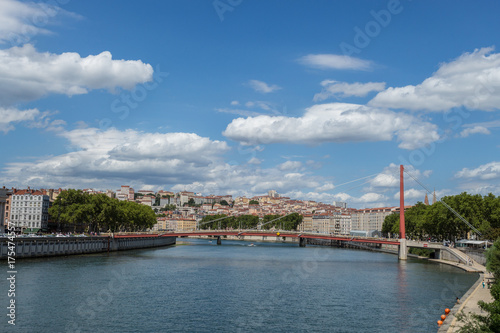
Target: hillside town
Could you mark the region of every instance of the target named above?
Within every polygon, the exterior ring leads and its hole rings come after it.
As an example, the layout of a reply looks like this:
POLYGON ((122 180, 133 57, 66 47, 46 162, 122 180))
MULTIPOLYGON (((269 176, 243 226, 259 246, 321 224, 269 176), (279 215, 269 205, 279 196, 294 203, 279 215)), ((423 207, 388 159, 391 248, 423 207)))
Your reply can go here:
MULTIPOLYGON (((156 213, 157 223, 150 231, 161 232, 176 231, 189 231, 196 230, 200 221, 206 216, 215 215, 235 216, 252 215, 261 218, 267 215, 285 215, 296 212, 304 217, 297 231, 316 233, 340 235, 375 236, 380 234, 385 217, 399 211, 399 207, 382 207, 358 209, 350 208, 346 202, 334 202, 330 204, 308 200, 299 200, 282 196, 274 190, 269 190, 267 195, 261 195, 248 198, 244 196, 234 198, 230 195, 212 195, 204 196, 200 193, 185 191, 180 192, 141 190, 136 191, 130 186, 124 185, 116 190, 99 191, 92 189, 83 189, 82 192, 90 194, 102 194, 120 201, 133 201, 150 207, 156 213)), ((58 216, 49 216, 49 208, 64 189, 19 189, 2 187, 0 191, 0 232, 5 232, 8 222, 20 234, 26 234, 52 232, 58 228, 58 216)), ((430 204, 426 195, 425 203, 430 204)))

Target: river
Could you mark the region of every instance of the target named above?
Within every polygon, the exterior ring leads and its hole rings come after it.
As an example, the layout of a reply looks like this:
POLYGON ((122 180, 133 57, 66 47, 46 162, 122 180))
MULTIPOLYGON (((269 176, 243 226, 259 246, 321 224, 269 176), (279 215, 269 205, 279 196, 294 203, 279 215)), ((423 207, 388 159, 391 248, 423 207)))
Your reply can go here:
MULTIPOLYGON (((8 281, 4 278, 0 280, 1 303, 5 313, 0 324, 0 332, 265 332, 436 332, 438 319, 445 309, 453 307, 456 298, 465 293, 478 277, 477 274, 466 273, 451 266, 413 259, 399 261, 396 255, 358 250, 309 246, 305 248, 283 243, 254 243, 224 240, 220 246, 207 240, 178 240, 177 245, 171 247, 76 256, 19 260, 16 264, 16 326, 8 325, 8 281)), ((3 260, 5 278, 8 264, 3 260)))

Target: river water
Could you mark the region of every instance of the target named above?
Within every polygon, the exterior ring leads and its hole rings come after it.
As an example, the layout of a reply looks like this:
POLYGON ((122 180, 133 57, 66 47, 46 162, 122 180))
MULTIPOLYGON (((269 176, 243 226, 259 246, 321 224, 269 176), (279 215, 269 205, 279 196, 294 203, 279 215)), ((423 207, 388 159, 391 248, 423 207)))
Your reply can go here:
MULTIPOLYGON (((296 244, 272 243, 253 243, 238 241, 224 241, 221 247, 207 240, 184 240, 171 247, 102 254, 19 260, 16 264, 16 326, 8 325, 8 286, 6 278, 0 279, 0 300, 4 311, 0 332, 266 332, 436 332, 438 319, 445 309, 453 307, 456 298, 464 294, 477 278, 477 274, 466 273, 450 266, 412 259, 400 262, 395 255, 357 250, 317 247, 299 248, 296 244)), ((8 278, 6 262, 0 262, 5 266, 4 275, 8 278)))

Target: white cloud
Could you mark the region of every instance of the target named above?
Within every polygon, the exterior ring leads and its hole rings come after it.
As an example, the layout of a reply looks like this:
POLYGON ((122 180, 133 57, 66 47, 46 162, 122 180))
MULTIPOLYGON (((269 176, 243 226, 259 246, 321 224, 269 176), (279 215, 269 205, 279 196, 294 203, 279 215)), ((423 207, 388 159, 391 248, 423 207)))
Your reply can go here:
POLYGON ((480 166, 474 169, 463 168, 463 169, 455 174, 455 178, 471 179, 484 180, 491 180, 500 178, 500 162, 495 161, 480 166))
POLYGON ((488 111, 499 110, 500 100, 500 53, 493 53, 493 47, 477 49, 471 53, 465 53, 458 58, 448 63, 441 64, 437 72, 417 86, 410 85, 403 87, 392 87, 381 92, 370 101, 369 105, 377 107, 400 108, 412 110, 445 111, 455 107, 463 107, 488 111))
POLYGON ((260 165, 262 162, 259 158, 255 157, 252 157, 247 163, 249 164, 260 165))
POLYGON ((367 70, 372 67, 372 63, 369 61, 345 55, 325 54, 309 54, 298 59, 299 62, 307 66, 315 68, 324 69, 342 69, 367 70))
POLYGON ((317 188, 316 187, 316 191, 321 192, 331 191, 331 190, 335 189, 335 185, 331 183, 326 183, 321 186, 317 188))
POLYGON ((30 121, 34 121, 41 114, 39 110, 35 109, 25 110, 20 110, 13 108, 0 108, 0 131, 5 134, 14 129, 15 128, 13 124, 16 123, 30 121))
POLYGON ((258 92, 267 94, 275 91, 280 89, 282 88, 276 85, 270 85, 262 81, 256 80, 251 80, 248 82, 251 88, 258 92))
POLYGON ((355 104, 337 103, 315 105, 309 108, 303 116, 297 118, 281 116, 262 116, 234 119, 227 127, 223 134, 231 139, 247 144, 292 143, 318 144, 328 142, 390 141, 396 136, 401 143, 399 147, 405 149, 414 149, 439 139, 436 126, 407 114, 378 109, 355 104))
POLYGON ((396 177, 396 174, 390 174, 380 173, 372 180, 370 182, 371 185, 375 187, 398 187, 399 185, 399 178, 396 177))
POLYGON ((282 170, 275 168, 264 169, 259 167, 260 161, 256 156, 244 164, 229 164, 224 161, 224 155, 228 152, 229 148, 226 142, 214 140, 191 133, 150 133, 127 130, 122 131, 112 128, 104 131, 94 128, 81 128, 70 131, 63 131, 56 134, 69 141, 68 152, 60 155, 45 157, 33 162, 12 162, 6 163, 0 177, 14 186, 65 187, 111 189, 122 184, 128 184, 141 188, 145 186, 178 190, 191 189, 197 192, 208 193, 248 194, 252 195, 266 192, 271 189, 275 189, 282 193, 298 188, 315 188, 319 186, 319 178, 292 169, 282 170))
POLYGON ((360 203, 368 204, 369 203, 383 202, 387 201, 387 197, 379 193, 375 193, 371 192, 372 193, 367 193, 363 195, 359 198, 352 200, 353 202, 360 203))
POLYGON ((4 104, 8 104, 37 99, 48 94, 64 94, 70 96, 80 94, 85 94, 94 89, 106 89, 112 91, 119 87, 126 89, 131 89, 137 84, 151 81, 153 76, 153 68, 139 60, 135 61, 125 60, 113 60, 110 52, 105 51, 97 55, 90 55, 84 58, 76 53, 64 53, 59 55, 48 53, 40 53, 36 51, 33 45, 27 44, 21 47, 14 47, 4 50, 0 50, 0 99, 4 104))
POLYGON ((463 125, 464 129, 460 134, 461 137, 466 137, 473 134, 481 134, 490 135, 491 133, 490 129, 496 128, 500 128, 500 120, 496 120, 494 121, 482 122, 476 123, 472 123, 463 125))
MULTIPOLYGON (((404 192, 405 202, 410 201, 417 201, 424 202, 426 193, 426 191, 422 189, 423 190, 419 190, 412 188, 408 189, 405 189, 404 192)), ((398 201, 400 197, 400 191, 396 192, 398 193, 395 193, 393 198, 398 201)), ((429 202, 432 203, 432 195, 428 195, 429 202)))
POLYGON ((232 100, 230 104, 233 106, 235 106, 239 105, 239 101, 235 100, 233 102, 232 100))
POLYGON ((352 96, 363 97, 369 93, 373 91, 381 91, 385 89, 385 82, 376 82, 360 83, 358 82, 350 84, 345 82, 341 82, 333 80, 325 80, 320 83, 324 87, 322 91, 314 96, 313 101, 322 101, 331 97, 337 98, 338 99, 352 96))
POLYGON ((498 194, 500 191, 500 161, 494 161, 479 166, 475 168, 464 168, 460 171, 455 173, 455 178, 461 182, 458 186, 458 188, 469 193, 486 195, 490 193, 498 194))
POLYGON ((131 130, 121 131, 112 128, 104 131, 93 128, 87 128, 61 132, 58 135, 67 139, 71 144, 68 148, 69 152, 64 154, 42 159, 33 163, 6 163, 6 168, 3 173, 3 177, 12 183, 23 184, 31 184, 38 181, 40 185, 45 187, 50 185, 67 187, 72 185, 81 187, 91 183, 93 187, 109 186, 123 180, 128 182, 132 181, 144 184, 155 184, 173 181, 198 180, 210 177, 210 173, 217 167, 224 164, 220 161, 223 153, 227 152, 229 148, 225 142, 215 141, 189 133, 144 133, 131 130))
POLYGON ((24 2, 13 0, 0 0, 0 44, 4 44, 8 43, 12 45, 16 45, 23 44, 29 41, 32 36, 39 34, 48 34, 52 33, 46 27, 54 17, 60 14, 69 15, 73 17, 80 17, 77 15, 66 11, 57 5, 53 5, 54 1, 49 1, 36 3, 32 2, 24 2))
POLYGON ((87 128, 85 129, 76 129, 72 131, 62 133, 61 136, 66 138, 78 149, 84 152, 99 152, 108 159, 119 163, 120 161, 127 162, 155 160, 169 161, 177 159, 187 163, 204 164, 208 163, 218 155, 229 150, 229 148, 225 142, 219 141, 213 141, 205 137, 201 137, 196 134, 190 133, 145 133, 132 130, 120 131, 113 128, 104 131, 94 128, 87 128))
POLYGON ((485 127, 481 126, 475 126, 473 127, 465 128, 460 134, 461 137, 464 138, 469 136, 473 134, 483 134, 488 135, 492 133, 485 127))
MULTIPOLYGON (((369 179, 368 182, 370 186, 364 189, 365 191, 382 192, 388 191, 392 189, 399 189, 400 185, 400 166, 392 163, 383 169, 383 171, 378 174, 373 178, 369 179)), ((419 186, 415 180, 411 176, 413 176, 421 182, 423 182, 423 179, 428 178, 432 174, 432 170, 426 170, 422 171, 418 169, 411 165, 405 165, 404 182, 405 188, 416 185, 419 186)))
POLYGON ((53 131, 57 131, 61 129, 61 126, 66 124, 63 120, 53 120, 49 117, 53 114, 49 112, 41 112, 37 109, 19 110, 15 108, 4 108, 0 107, 0 132, 6 134, 10 131, 14 130, 15 128, 14 124, 21 124, 30 128, 44 128, 53 131))
POLYGON ((287 161, 277 166, 279 170, 283 171, 287 171, 298 170, 302 168, 302 163, 299 161, 287 161))

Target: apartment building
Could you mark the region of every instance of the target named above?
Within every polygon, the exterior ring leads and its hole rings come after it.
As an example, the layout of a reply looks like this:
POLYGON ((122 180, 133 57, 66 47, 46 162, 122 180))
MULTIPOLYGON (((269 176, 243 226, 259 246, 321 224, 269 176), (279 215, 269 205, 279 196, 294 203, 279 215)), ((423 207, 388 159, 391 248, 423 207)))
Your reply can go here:
POLYGON ((351 215, 352 230, 363 231, 370 231, 374 230, 381 231, 386 216, 387 216, 397 211, 400 207, 381 207, 379 208, 370 208, 354 210, 351 215))
POLYGON ((303 215, 303 222, 298 226, 299 231, 303 232, 318 233, 340 235, 348 235, 351 230, 351 216, 348 214, 343 214, 335 212, 333 213, 307 214, 303 215))
POLYGON ((26 231, 35 232, 41 229, 46 229, 48 224, 49 217, 48 213, 49 205, 49 195, 44 191, 29 189, 25 190, 14 190, 7 200, 6 211, 4 216, 6 221, 10 221, 15 230, 21 232, 26 231))

